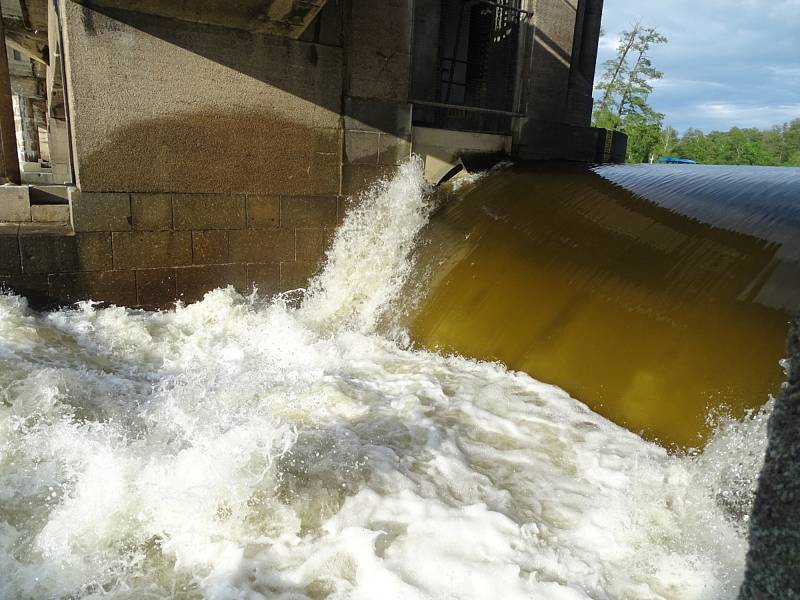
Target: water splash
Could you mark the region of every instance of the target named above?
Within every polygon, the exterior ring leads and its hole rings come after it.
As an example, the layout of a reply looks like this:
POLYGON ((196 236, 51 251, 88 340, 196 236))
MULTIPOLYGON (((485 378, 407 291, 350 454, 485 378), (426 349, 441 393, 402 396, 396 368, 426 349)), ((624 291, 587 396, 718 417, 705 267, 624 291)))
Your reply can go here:
POLYGON ((326 264, 321 273, 312 279, 299 315, 316 328, 337 329, 347 328, 366 333, 372 332, 385 312, 393 308, 413 266, 410 257, 418 234, 427 221, 430 208, 429 196, 432 190, 422 177, 422 160, 416 157, 401 166, 396 176, 391 179, 378 181, 373 187, 356 199, 326 255, 326 264))
POLYGON ((603 419, 559 389, 491 363, 404 349, 376 331, 410 271, 408 254, 426 217, 428 191, 414 163, 368 193, 340 230, 325 268, 298 309, 282 296, 266 299, 217 289, 199 303, 160 314, 87 304, 47 314, 34 313, 17 296, 0 297, 0 598, 529 598, 732 598, 742 575, 744 552, 741 513, 719 497, 729 489, 747 504, 758 461, 741 462, 742 452, 761 455, 764 438, 762 417, 730 425, 704 455, 678 458, 603 419), (735 477, 721 477, 732 464, 735 477))

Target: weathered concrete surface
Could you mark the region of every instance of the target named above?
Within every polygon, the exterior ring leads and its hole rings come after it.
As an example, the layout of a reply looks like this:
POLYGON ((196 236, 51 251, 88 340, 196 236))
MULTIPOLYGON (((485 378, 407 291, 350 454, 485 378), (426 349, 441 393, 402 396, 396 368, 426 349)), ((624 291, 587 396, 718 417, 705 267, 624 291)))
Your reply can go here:
POLYGON ((176 268, 164 268, 162 269, 152 269, 136 270, 135 275, 135 282, 137 298, 136 303, 147 308, 162 308, 168 306, 178 298, 176 282, 177 276, 176 268))
POLYGON ((126 306, 135 306, 137 302, 136 283, 135 271, 108 271, 52 274, 48 278, 48 295, 62 302, 74 302, 88 299, 126 306))
POLYGON ((604 129, 557 122, 551 122, 529 119, 522 126, 521 133, 517 138, 514 153, 517 157, 528 160, 550 160, 596 162, 624 162, 627 138, 622 132, 609 132, 604 129))
POLYGON ((771 600, 800 598, 800 316, 792 324, 787 345, 790 358, 789 372, 785 386, 776 401, 768 426, 768 443, 764 464, 759 479, 756 497, 750 521, 750 534, 745 579, 739 594, 740 600, 771 600))
POLYGON ((0 223, 0 276, 9 276, 21 274, 21 264, 19 252, 19 243, 18 238, 19 224, 13 223, 0 223))
POLYGON ((34 222, 47 223, 60 223, 67 225, 70 220, 70 211, 68 205, 61 204, 57 205, 30 205, 31 220, 34 222))
POLYGON ((18 184, 21 182, 19 164, 17 157, 16 138, 8 61, 5 43, 5 33, 2 16, 2 10, 0 10, 0 183, 7 181, 18 184))
POLYGON ((132 229, 143 231, 159 231, 172 229, 173 223, 172 195, 160 193, 152 194, 143 194, 133 193, 131 197, 131 207, 132 229))
POLYGON ((230 285, 242 291, 246 288, 246 264, 228 264, 226 265, 214 265, 193 267, 176 270, 176 289, 178 298, 184 302, 188 303, 200 300, 209 290, 230 285))
POLYGON ((210 264, 224 264, 229 262, 229 232, 220 230, 210 230, 206 231, 192 231, 192 262, 197 265, 210 264))
POLYGON ((461 161, 463 157, 476 154, 489 155, 510 154, 512 140, 510 136, 505 135, 442 130, 433 128, 415 127, 413 131, 413 151, 424 159, 425 178, 432 183, 436 184, 461 161))
POLYGON ((412 3, 407 0, 385 0, 378 2, 371 0, 351 0, 344 3, 345 17, 345 50, 347 61, 345 92, 348 96, 400 102, 407 102, 411 49, 412 27, 412 3))
POLYGON ((280 38, 255 32, 189 23, 128 11, 95 10, 69 1, 64 5, 64 23, 78 185, 82 192, 98 191, 287 194, 338 194, 341 158, 340 118, 342 85, 342 56, 338 48, 280 38))
POLYGON ((280 224, 280 196, 248 195, 246 199, 246 211, 247 227, 257 229, 268 229, 277 228, 280 224))
POLYGON ((73 214, 81 228, 75 234, 70 226, 50 223, 0 223, 0 285, 28 295, 38 305, 60 304, 87 299, 151 308, 166 308, 176 301, 193 302, 215 287, 232 285, 244 293, 256 285, 263 294, 304 286, 308 278, 321 266, 324 252, 342 215, 345 205, 338 196, 274 196, 223 194, 211 199, 203 195, 174 194, 72 193, 73 214), (196 223, 200 229, 182 229, 173 218, 177 206, 187 209, 190 216, 197 197, 220 209, 196 223), (235 215, 226 222, 219 221, 226 213, 235 215), (230 208, 243 207, 242 213, 230 208))
POLYGON ((0 222, 25 222, 31 220, 31 216, 29 190, 28 186, 10 185, 0 185, 0 222))
POLYGON ((83 4, 97 8, 105 7, 132 10, 159 16, 207 24, 247 29, 295 38, 300 37, 328 0, 231 0, 224 2, 214 0, 79 0, 83 4))
POLYGON ((72 224, 76 232, 89 231, 126 231, 131 229, 131 206, 130 193, 94 193, 80 192, 73 190, 70 194, 70 204, 72 224))
POLYGON ((578 0, 549 0, 536 3, 535 20, 535 35, 530 64, 529 81, 533 84, 526 95, 526 104, 523 110, 529 117, 544 121, 559 122, 564 121, 568 104, 568 88, 576 21, 576 9, 578 0))
POLYGON ((241 194, 211 194, 207 195, 193 194, 176 194, 172 198, 173 227, 178 230, 217 229, 242 229, 245 225, 245 196, 241 194))
POLYGON ((253 286, 257 288, 259 292, 266 295, 275 293, 280 290, 280 263, 251 263, 247 265, 246 280, 248 287, 253 286))
POLYGON ((185 266, 192 264, 192 236, 190 232, 182 231, 139 231, 135 232, 116 232, 112 233, 113 255, 113 263, 115 268, 120 269, 152 268, 158 267, 185 266))
POLYGON ((596 66, 603 6, 603 0, 578 0, 576 12, 576 21, 572 52, 568 91, 567 122, 578 125, 590 125, 593 106, 593 88, 596 66))
POLYGON ((411 107, 408 101, 410 75, 413 3, 406 0, 389 0, 382 2, 367 0, 352 0, 344 4, 344 48, 346 68, 344 75, 344 151, 342 171, 342 193, 357 194, 375 179, 392 174, 395 165, 411 154, 411 107))

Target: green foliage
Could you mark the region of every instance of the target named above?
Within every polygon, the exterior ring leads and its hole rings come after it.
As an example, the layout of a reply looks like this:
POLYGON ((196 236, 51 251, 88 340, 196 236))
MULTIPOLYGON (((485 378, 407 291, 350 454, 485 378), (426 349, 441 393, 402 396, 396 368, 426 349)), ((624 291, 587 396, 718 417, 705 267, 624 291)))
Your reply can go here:
MULTIPOLYGON (((715 131, 706 134, 697 129, 688 129, 681 138, 671 145, 665 143, 653 153, 654 158, 669 156, 691 159, 699 163, 710 164, 764 165, 785 166, 800 166, 800 117, 790 122, 767 130, 734 128, 724 132, 715 131)), ((650 141, 650 132, 644 133, 637 130, 627 131, 629 138, 629 157, 631 147, 638 148, 650 141)), ((650 159, 640 153, 633 155, 635 162, 644 162, 650 159)), ((661 131, 662 138, 672 136, 666 131, 672 128, 668 128, 661 131)))
POLYGON ((653 28, 644 27, 637 22, 632 29, 621 33, 616 57, 605 62, 603 75, 596 87, 603 95, 594 103, 593 124, 606 129, 625 132, 629 137, 627 162, 645 162, 659 146, 664 115, 655 111, 648 105, 647 100, 652 90, 651 82, 660 78, 664 75, 653 66, 649 56, 652 45, 666 43, 667 39, 653 28))
POLYGON ((628 136, 628 142, 626 162, 633 163, 648 162, 660 146, 662 139, 661 121, 663 115, 656 113, 649 115, 632 114, 625 118, 624 131, 628 136))
POLYGON ((662 78, 663 74, 654 67, 648 54, 654 45, 666 43, 667 39, 655 30, 636 23, 631 30, 621 32, 616 57, 603 63, 604 72, 595 88, 601 92, 601 97, 595 100, 593 115, 593 126, 626 133, 628 138, 627 162, 647 162, 666 156, 685 158, 701 163, 800 166, 800 118, 768 130, 733 128, 725 132, 715 131, 707 134, 697 129, 688 129, 681 138, 671 126, 663 127, 664 115, 653 110, 647 102, 652 89, 652 82, 662 78))

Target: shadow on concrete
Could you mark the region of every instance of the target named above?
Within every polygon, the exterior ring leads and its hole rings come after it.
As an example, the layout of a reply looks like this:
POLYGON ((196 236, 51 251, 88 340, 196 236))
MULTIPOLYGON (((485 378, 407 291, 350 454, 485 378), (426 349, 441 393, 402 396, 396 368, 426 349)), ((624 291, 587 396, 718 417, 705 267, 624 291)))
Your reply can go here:
POLYGON ((321 94, 317 79, 308 75, 308 71, 302 72, 296 66, 282 59, 281 46, 287 54, 289 48, 300 54, 305 65, 313 70, 321 59, 320 53, 340 55, 336 58, 341 62, 341 49, 258 32, 185 21, 99 5, 86 0, 81 2, 83 25, 90 36, 94 30, 94 13, 98 13, 164 41, 269 85, 278 88, 337 113, 342 113, 341 81, 337 81, 338 89, 324 89, 321 94))
POLYGON ((84 157, 82 167, 81 186, 97 191, 180 192, 188 189, 209 193, 243 193, 305 195, 338 194, 340 135, 334 130, 321 130, 283 121, 265 108, 265 113, 194 113, 162 116, 133 123, 114 130, 104 144, 84 157), (245 145, 238 143, 242 139, 263 139, 266 143, 245 145), (151 149, 146 161, 142 159, 141 148, 151 149), (190 169, 185 166, 203 164, 203 169, 190 169), (126 165, 124 170, 117 167, 121 164, 126 165))

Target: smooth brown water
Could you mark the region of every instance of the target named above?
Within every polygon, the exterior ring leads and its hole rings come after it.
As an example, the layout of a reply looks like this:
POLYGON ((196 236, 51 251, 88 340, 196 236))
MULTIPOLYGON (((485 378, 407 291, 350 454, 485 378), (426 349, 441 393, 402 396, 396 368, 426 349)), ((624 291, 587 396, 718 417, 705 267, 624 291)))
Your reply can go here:
POLYGON ((723 413, 737 417, 760 406, 779 388, 788 314, 800 310, 800 169, 696 166, 606 166, 594 168, 550 165, 511 168, 491 173, 444 204, 428 225, 418 264, 431 286, 409 325, 414 339, 421 345, 503 363, 560 386, 604 416, 666 446, 701 447, 709 432, 709 414, 723 413))

